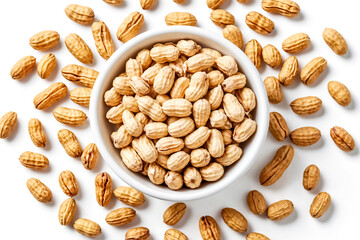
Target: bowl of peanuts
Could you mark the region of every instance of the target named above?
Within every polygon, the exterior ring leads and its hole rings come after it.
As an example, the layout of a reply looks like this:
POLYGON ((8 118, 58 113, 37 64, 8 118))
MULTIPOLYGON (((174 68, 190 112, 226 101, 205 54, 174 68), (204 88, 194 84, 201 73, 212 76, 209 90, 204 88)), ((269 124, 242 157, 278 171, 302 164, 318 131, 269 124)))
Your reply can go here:
POLYGON ((240 48, 215 33, 195 27, 176 26, 163 29, 147 31, 130 40, 120 47, 105 64, 93 88, 90 105, 90 122, 95 141, 104 160, 110 167, 124 182, 148 195, 161 199, 173 201, 186 201, 202 198, 213 194, 230 185, 238 178, 245 173, 256 159, 267 135, 268 127, 268 101, 266 92, 257 69, 240 48))

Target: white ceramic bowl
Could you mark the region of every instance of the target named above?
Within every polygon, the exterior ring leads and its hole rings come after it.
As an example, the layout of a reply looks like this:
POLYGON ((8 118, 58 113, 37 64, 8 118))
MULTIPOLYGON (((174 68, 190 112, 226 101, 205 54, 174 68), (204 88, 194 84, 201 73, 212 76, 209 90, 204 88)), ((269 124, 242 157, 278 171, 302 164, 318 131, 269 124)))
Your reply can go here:
POLYGON ((247 171, 252 164, 256 159, 257 155, 261 148, 266 137, 268 129, 268 104, 267 95, 258 72, 252 63, 244 53, 237 47, 219 35, 206 30, 194 27, 177 26, 175 27, 168 27, 158 30, 151 30, 137 36, 120 47, 107 62, 101 70, 92 92, 90 107, 90 121, 91 127, 95 141, 104 160, 119 177, 128 184, 148 195, 161 199, 175 201, 187 201, 202 198, 211 195, 228 186, 247 171), (109 108, 104 103, 103 98, 105 91, 111 88, 113 79, 119 74, 124 71, 125 62, 130 58, 134 58, 138 52, 144 48, 151 48, 155 43, 162 42, 176 42, 181 39, 191 39, 195 41, 203 47, 208 47, 213 48, 219 51, 224 55, 229 55, 234 57, 238 62, 240 69, 247 77, 247 85, 255 92, 257 99, 257 108, 252 112, 253 116, 257 123, 257 130, 255 135, 243 147, 243 155, 240 161, 236 162, 233 166, 227 167, 224 175, 219 181, 210 183, 204 183, 197 189, 190 189, 184 188, 178 191, 169 190, 166 186, 158 186, 153 184, 145 177, 138 173, 134 173, 127 169, 123 164, 120 157, 119 150, 114 148, 110 137, 111 133, 117 129, 106 121, 105 114, 109 108))

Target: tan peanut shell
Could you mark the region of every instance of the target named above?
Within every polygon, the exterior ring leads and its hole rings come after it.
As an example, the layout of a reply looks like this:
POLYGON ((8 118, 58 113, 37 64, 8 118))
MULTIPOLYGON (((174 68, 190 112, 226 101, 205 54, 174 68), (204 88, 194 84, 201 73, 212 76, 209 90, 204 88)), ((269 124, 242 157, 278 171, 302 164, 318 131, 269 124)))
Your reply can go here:
POLYGON ((37 66, 37 70, 38 74, 42 79, 46 79, 47 78, 51 75, 55 68, 57 64, 55 55, 51 53, 47 53, 49 54, 46 54, 42 57, 37 66))
POLYGON ((292 142, 296 145, 301 146, 309 146, 314 144, 320 140, 321 136, 321 134, 320 130, 314 127, 302 127, 292 131, 290 134, 290 138, 292 142))
POLYGON ((185 234, 178 230, 174 229, 169 229, 165 232, 164 239, 165 240, 188 240, 187 236, 185 234))
POLYGON ((215 59, 211 56, 205 53, 199 53, 189 58, 185 63, 188 72, 193 73, 194 73, 195 76, 195 73, 200 74, 200 71, 203 71, 213 66, 215 62, 215 59))
POLYGON ((143 240, 148 240, 150 237, 150 230, 148 228, 144 227, 137 227, 128 230, 125 235, 125 240, 132 240, 136 239, 143 240))
POLYGON ((221 214, 224 221, 231 229, 237 232, 246 232, 248 227, 248 223, 246 218, 239 212, 235 209, 231 208, 224 208, 223 210, 222 208, 221 214))
POLYGON ((352 99, 351 94, 347 87, 343 84, 337 81, 329 81, 327 86, 328 90, 328 91, 331 96, 339 105, 343 106, 347 106, 351 104, 352 99))
MULTIPOLYGON (((177 152, 183 148, 184 146, 184 142, 181 138, 167 137, 163 137, 165 138, 161 138, 158 142, 157 140, 156 147, 157 149, 160 154, 168 155, 172 153, 177 152)), ((185 137, 185 141, 186 143, 186 139, 185 137)), ((189 137, 191 135, 190 133, 189 137)))
POLYGON ((256 32, 261 34, 266 35, 272 32, 274 28, 274 22, 268 18, 258 12, 252 11, 253 12, 249 12, 246 16, 245 21, 249 28, 250 28, 256 32))
POLYGON ((267 210, 267 216, 270 220, 277 221, 281 220, 291 215, 294 210, 293 204, 291 201, 287 200, 281 200, 270 205, 267 210))
POLYGON ((195 129, 195 124, 193 119, 189 117, 183 117, 185 118, 180 118, 174 122, 168 125, 168 132, 170 136, 175 137, 184 137, 189 134, 193 132, 195 129))
POLYGON ((208 165, 204 167, 200 168, 200 173, 203 180, 206 181, 211 182, 219 180, 224 174, 224 168, 221 164, 214 162, 213 162, 208 165))
POLYGON ((98 21, 93 23, 91 27, 92 33, 95 43, 95 45, 100 56, 107 60, 108 59, 109 59, 114 52, 115 50, 113 41, 109 30, 106 24, 102 21, 98 21))
POLYGON ((239 101, 243 107, 246 113, 248 113, 255 109, 257 102, 255 93, 249 88, 245 87, 244 88, 238 89, 235 94, 239 101))
POLYGON ((70 225, 72 222, 75 215, 76 209, 76 203, 75 199, 71 198, 69 198, 62 202, 62 203, 59 208, 58 215, 58 219, 60 224, 63 225, 70 225))
POLYGON ((42 124, 39 119, 33 118, 29 120, 28 127, 28 131, 31 139, 35 146, 40 147, 45 147, 45 146, 47 142, 47 137, 42 125, 42 124))
POLYGON ((211 107, 210 102, 205 99, 199 99, 201 100, 197 100, 193 105, 193 117, 196 127, 198 128, 202 126, 205 126, 208 121, 209 117, 210 117, 211 107))
POLYGON ((317 57, 313 59, 308 63, 305 66, 301 71, 300 74, 300 78, 302 82, 306 85, 310 85, 314 83, 322 72, 324 72, 327 66, 327 62, 324 58, 320 57, 317 57))
POLYGON ((282 47, 284 51, 291 54, 295 54, 300 52, 308 48, 311 43, 310 38, 307 34, 303 33, 299 33, 292 35, 284 40, 282 44, 282 47))
POLYGON ((198 169, 194 167, 186 167, 183 173, 184 184, 189 188, 194 189, 200 187, 202 180, 202 179, 201 175, 198 169))
POLYGON ((135 207, 142 205, 145 201, 145 196, 139 191, 131 187, 128 187, 123 186, 116 188, 113 193, 119 200, 128 205, 135 207))
POLYGON ((315 197, 310 207, 310 212, 311 216, 315 218, 319 218, 323 216, 330 206, 331 202, 331 195, 326 192, 321 192, 315 197))
POLYGON ((184 142, 186 147, 192 149, 194 149, 198 148, 204 144, 207 140, 211 133, 211 130, 208 128, 204 126, 197 129, 193 132, 185 137, 184 142))
POLYGON ((242 122, 236 125, 233 132, 233 140, 238 143, 244 142, 250 138, 255 132, 257 128, 257 125, 255 121, 249 118, 245 118, 242 122))
POLYGON ((216 9, 220 7, 225 1, 226 0, 206 0, 207 6, 212 9, 216 9))
POLYGON ((225 38, 240 48, 244 47, 243 46, 243 36, 241 31, 237 26, 233 25, 226 25, 222 31, 224 38, 225 38))
POLYGON ((218 158, 223 156, 225 151, 225 148, 223 139, 222 135, 220 131, 216 129, 211 129, 211 132, 209 137, 207 140, 206 145, 208 150, 210 154, 213 158, 218 158))
POLYGON ((268 186, 273 184, 279 180, 292 161, 292 160, 294 156, 294 148, 290 145, 285 145, 278 149, 278 150, 272 160, 265 166, 261 172, 259 177, 259 181, 261 185, 268 186))
POLYGON ((65 38, 65 44, 70 53, 78 60, 83 63, 85 64, 89 64, 93 62, 93 55, 91 50, 84 40, 78 35, 74 33, 72 33, 65 38))
POLYGON ((130 77, 124 76, 118 76, 120 77, 116 77, 113 82, 113 87, 118 94, 122 95, 126 95, 130 96, 135 95, 135 94, 130 85, 130 77))
POLYGON ((175 73, 174 69, 168 66, 166 66, 162 68, 156 76, 154 80, 153 86, 156 93, 161 94, 167 94, 171 89, 174 83, 175 77, 175 73))
POLYGON ((81 160, 83 165, 86 169, 91 170, 95 168, 97 164, 99 156, 99 151, 95 143, 89 143, 84 149, 81 156, 81 160))
POLYGON ((183 175, 178 172, 174 171, 168 171, 164 177, 164 181, 168 188, 172 190, 178 190, 182 188, 184 183, 183 179, 183 175))
POLYGON ((309 165, 304 171, 303 176, 303 188, 309 191, 314 189, 317 185, 320 179, 320 171, 318 167, 316 165, 312 164, 313 165, 309 165))
POLYGON ((26 56, 17 61, 17 62, 12 68, 10 72, 11 79, 20 80, 24 78, 35 68, 36 64, 36 58, 32 56, 26 56))
POLYGON ((71 64, 66 66, 61 70, 61 72, 64 78, 74 83, 85 87, 92 88, 95 83, 96 80, 99 73, 98 71, 85 67, 79 65, 71 64))
POLYGON ((224 92, 232 93, 232 92, 236 90, 241 89, 246 85, 246 77, 244 74, 240 73, 236 73, 236 74, 226 78, 221 84, 221 85, 223 88, 224 92))
POLYGON ((298 4, 296 2, 289 0, 262 0, 262 1, 261 5, 264 10, 271 13, 275 13, 280 14, 287 17, 293 17, 297 16, 300 12, 300 8, 298 4))
POLYGON ((163 103, 162 107, 163 111, 167 116, 180 117, 186 117, 192 114, 192 106, 191 102, 185 99, 171 99, 163 103))
POLYGON ((352 136, 344 129, 340 127, 336 126, 334 126, 334 127, 330 129, 330 135, 336 145, 342 150, 346 152, 349 152, 354 150, 355 148, 355 142, 352 136))
POLYGON ((268 97, 270 103, 276 104, 281 102, 283 98, 283 94, 281 86, 279 80, 275 77, 271 76, 273 77, 268 77, 264 80, 264 84, 268 97))
POLYGON ((166 116, 161 106, 157 101, 152 98, 148 96, 143 96, 138 99, 138 104, 140 111, 144 113, 145 115, 149 116, 152 120, 161 122, 166 120, 166 116))
POLYGON ((129 145, 133 139, 133 138, 126 130, 124 125, 121 125, 115 133, 114 131, 111 135, 111 138, 113 142, 114 147, 117 148, 123 148, 129 145))
POLYGON ((138 154, 141 159, 146 162, 149 163, 155 162, 158 157, 158 153, 156 149, 155 145, 151 139, 147 138, 147 136, 146 135, 142 135, 138 138, 136 138, 132 141, 132 145, 135 150, 138 154))
POLYGON ((297 58, 294 56, 290 56, 285 60, 278 76, 279 81, 282 85, 287 86, 291 85, 294 81, 299 72, 299 64, 297 58))
POLYGON ((148 10, 154 7, 157 2, 157 0, 140 0, 140 4, 142 8, 142 9, 147 10, 148 10))
POLYGON ((167 168, 172 171, 180 171, 189 163, 190 159, 190 155, 183 151, 178 151, 180 152, 173 153, 169 158, 167 162, 167 168))
POLYGON ((106 206, 110 203, 112 195, 112 187, 113 185, 111 176, 106 172, 102 172, 102 173, 97 174, 95 178, 95 189, 96 199, 99 205, 102 206, 106 206))
POLYGON ((131 96, 126 96, 126 95, 122 97, 122 99, 121 103, 124 105, 125 109, 126 109, 134 113, 136 113, 140 111, 138 105, 137 99, 135 97, 131 96))
POLYGON ((197 21, 196 17, 192 14, 187 12, 174 12, 167 14, 165 17, 165 21, 168 26, 175 25, 181 25, 192 26, 196 26, 197 22, 197 21))
POLYGON ((266 201, 264 197, 260 192, 256 190, 253 190, 249 192, 247 196, 247 203, 250 210, 253 214, 258 215, 259 215, 263 214, 266 210, 267 206, 266 205, 266 201))
POLYGON ((248 234, 246 238, 246 240, 270 240, 269 238, 264 235, 260 233, 256 233, 254 232, 249 234, 248 234))
POLYGON ((59 184, 64 193, 70 197, 73 197, 77 195, 79 190, 79 186, 77 180, 75 176, 71 171, 67 170, 60 173, 59 178, 59 184))
POLYGON ((151 139, 159 139, 168 135, 168 125, 164 123, 156 122, 151 122, 153 123, 149 123, 144 127, 144 131, 147 137, 151 139))
POLYGON ((284 141, 286 137, 288 137, 290 132, 286 122, 284 118, 280 113, 276 112, 271 112, 270 115, 269 126, 269 130, 276 140, 280 141, 284 141))
POLYGON ((210 216, 202 216, 199 220, 199 228, 201 236, 204 239, 219 240, 221 239, 221 235, 220 230, 217 223, 214 218, 213 218, 210 216))
POLYGON ((29 40, 29 45, 36 50, 46 51, 54 47, 59 43, 60 37, 59 33, 55 31, 49 30, 45 30, 47 31, 42 31, 32 36, 29 40))
POLYGON ((249 58, 253 63, 258 70, 261 66, 262 60, 262 47, 258 41, 254 39, 252 39, 245 45, 245 49, 244 52, 249 58))
POLYGON ((164 213, 163 216, 163 222, 166 224, 171 226, 174 225, 180 221, 184 215, 186 211, 186 204, 182 203, 175 203, 167 208, 164 213))
POLYGON ((201 48, 202 47, 195 42, 196 41, 190 40, 179 40, 176 45, 180 52, 180 53, 185 55, 188 57, 190 57, 196 54, 201 48))
POLYGON ((298 98, 291 102, 290 105, 290 106, 294 112, 300 115, 309 115, 317 112, 321 109, 322 105, 322 101, 318 97, 312 96, 307 96, 309 97, 304 97, 298 98))
POLYGON ((190 84, 189 86, 185 91, 185 99, 191 102, 194 102, 205 96, 208 90, 209 84, 208 77, 207 79, 207 74, 204 72, 196 72, 191 78, 190 84))
POLYGON ((210 18, 213 23, 221 27, 225 27, 227 25, 234 25, 235 21, 235 19, 233 15, 227 11, 223 9, 216 9, 211 12, 210 18))
POLYGON ((113 124, 119 124, 123 122, 122 117, 122 115, 125 110, 125 108, 123 104, 120 104, 119 106, 113 107, 106 113, 106 117, 109 122, 113 124))
POLYGON ((222 54, 218 51, 214 49, 210 48, 202 48, 200 51, 200 53, 205 53, 211 56, 215 59, 217 59, 217 58, 222 56, 222 54))
POLYGON ((50 202, 52 199, 52 193, 50 189, 43 183, 39 180, 35 178, 29 178, 26 183, 27 187, 34 198, 40 202, 45 203, 50 202))
POLYGON ((80 157, 82 153, 82 149, 80 144, 77 138, 74 133, 69 130, 65 129, 61 129, 58 133, 58 137, 59 141, 68 155, 71 157, 75 158, 80 157))
POLYGON ((226 146, 232 143, 233 142, 232 135, 232 130, 226 129, 224 130, 222 130, 221 133, 222 133, 225 146, 226 146))
MULTIPOLYGON (((175 46, 171 44, 156 44, 150 51, 150 55, 153 60, 158 63, 172 62, 177 60, 179 58, 180 54, 180 53, 179 49, 175 46)), ((160 64, 156 66, 161 67, 159 70, 159 72, 162 67, 160 64)))
POLYGON ((66 124, 70 126, 79 126, 85 123, 85 122, 87 118, 86 114, 82 111, 77 109, 73 109, 64 107, 59 107, 54 110, 53 114, 56 120, 64 124, 66 124))
POLYGON ((152 183, 156 185, 160 185, 164 183, 165 181, 165 177, 167 173, 167 171, 161 166, 156 162, 149 164, 147 171, 147 175, 149 179, 152 183))
POLYGON ((125 70, 126 76, 130 78, 130 79, 135 76, 140 77, 143 71, 141 64, 135 59, 131 58, 126 62, 125 66, 125 70))
POLYGON ((222 103, 223 99, 224 92, 223 91, 221 85, 218 85, 218 86, 212 89, 207 93, 206 98, 208 101, 211 107, 211 110, 215 110, 215 109, 219 108, 222 103))
POLYGON ((200 167, 204 167, 208 165, 211 159, 211 156, 207 149, 202 148, 198 148, 193 150, 192 149, 190 156, 190 161, 191 165, 198 168, 200 167))
POLYGON ((280 66, 282 62, 282 58, 280 53, 278 49, 274 46, 270 44, 267 44, 262 50, 262 55, 264 62, 268 65, 273 68, 276 68, 280 66))
POLYGON ((348 50, 348 46, 345 39, 344 38, 339 32, 334 29, 330 28, 325 28, 322 34, 324 40, 329 47, 338 55, 344 55, 346 54, 348 50))
POLYGON ((114 210, 107 214, 106 218, 105 216, 105 220, 109 225, 116 226, 120 226, 125 225, 130 223, 134 220, 136 216, 136 212, 134 209, 126 207, 127 208, 121 208, 114 210))
POLYGON ((38 94, 34 97, 33 101, 35 108, 39 110, 43 110, 48 108, 50 107, 55 103, 66 96, 68 92, 68 88, 65 84, 61 82, 57 82, 52 84, 47 88, 38 94))
POLYGON ((11 111, 6 113, 0 118, 0 138, 4 139, 9 137, 12 133, 16 126, 17 122, 17 114, 14 112, 11 111))
POLYGON ((120 152, 121 159, 125 166, 129 169, 134 172, 141 172, 143 169, 143 164, 142 160, 135 150, 135 149, 130 146, 129 146, 122 148, 120 152))
POLYGON ((149 68, 152 62, 152 60, 150 54, 150 50, 148 49, 143 49, 138 53, 136 57, 136 61, 141 64, 143 71, 144 71, 149 68))
POLYGON ((85 88, 75 88, 70 91, 69 96, 72 101, 77 104, 81 106, 88 107, 90 103, 90 99, 92 90, 91 88, 87 88, 83 87, 85 88))
POLYGON ((35 170, 47 168, 49 166, 49 162, 48 158, 41 154, 28 151, 25 152, 20 155, 19 159, 20 163, 24 166, 28 168, 35 169, 35 170))
POLYGON ((125 18, 119 27, 117 31, 117 37, 120 41, 125 42, 126 42, 136 36, 144 23, 144 15, 136 11, 134 12, 133 12, 125 18))
POLYGON ((223 73, 227 76, 229 76, 229 77, 234 75, 237 74, 238 70, 238 66, 236 60, 231 56, 224 56, 217 58, 215 61, 216 67, 223 73))
POLYGON ((231 144, 227 146, 226 147, 224 153, 221 157, 215 159, 215 161, 225 167, 233 164, 241 158, 243 152, 241 148, 236 144, 231 144))
POLYGON ((112 88, 105 92, 104 97, 104 101, 106 105, 112 107, 117 106, 121 103, 122 99, 122 96, 118 93, 114 87, 112 87, 112 88))
POLYGON ((238 100, 235 96, 229 93, 226 93, 223 98, 223 107, 226 114, 228 118, 232 121, 237 123, 242 121, 244 118, 245 113, 244 109, 238 100))
POLYGON ((95 237, 101 234, 101 227, 96 223, 88 219, 82 218, 76 220, 73 226, 75 230, 79 233, 89 237, 95 237))
POLYGON ((84 6, 75 4, 70 4, 64 10, 66 15, 72 20, 80 24, 85 25, 91 24, 94 20, 95 16, 94 11, 89 7, 84 6))
POLYGON ((132 136, 134 137, 138 137, 142 134, 143 128, 141 124, 135 117, 133 113, 128 110, 124 110, 122 117, 123 123, 127 132, 132 136))

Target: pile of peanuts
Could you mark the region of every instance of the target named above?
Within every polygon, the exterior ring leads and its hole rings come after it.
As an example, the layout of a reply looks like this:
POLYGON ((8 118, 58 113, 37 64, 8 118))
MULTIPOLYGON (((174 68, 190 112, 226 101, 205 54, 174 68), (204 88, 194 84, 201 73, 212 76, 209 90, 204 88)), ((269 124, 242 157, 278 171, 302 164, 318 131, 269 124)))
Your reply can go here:
POLYGON ((132 171, 140 173, 148 177, 151 182, 157 185, 166 184, 171 190, 178 190, 185 186, 192 189, 200 187, 202 181, 212 182, 220 179, 224 173, 224 168, 233 164, 241 158, 242 152, 240 144, 248 140, 256 130, 256 122, 252 119, 251 112, 256 106, 256 98, 254 92, 246 86, 246 76, 239 72, 236 60, 230 56, 224 56, 217 50, 202 47, 192 40, 181 40, 176 43, 155 44, 151 49, 143 49, 137 55, 126 62, 125 71, 113 80, 112 88, 107 91, 104 96, 104 101, 110 108, 106 114, 108 121, 116 126, 117 130, 110 135, 114 146, 120 150, 121 158, 126 167, 132 171))

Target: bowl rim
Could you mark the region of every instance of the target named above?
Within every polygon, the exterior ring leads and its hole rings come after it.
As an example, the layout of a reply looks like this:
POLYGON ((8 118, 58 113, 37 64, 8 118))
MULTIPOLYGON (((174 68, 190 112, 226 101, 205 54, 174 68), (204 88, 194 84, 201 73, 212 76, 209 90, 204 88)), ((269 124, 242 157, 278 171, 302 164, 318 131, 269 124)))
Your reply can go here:
POLYGON ((230 42, 221 36, 208 30, 202 29, 197 27, 181 26, 168 26, 168 27, 151 30, 146 31, 125 43, 110 57, 101 69, 100 73, 93 87, 90 101, 89 114, 89 118, 91 130, 94 140, 102 156, 106 163, 117 176, 130 186, 135 188, 147 195, 160 199, 172 201, 188 201, 208 197, 231 185, 242 175, 246 173, 256 160, 258 156, 259 150, 264 145, 268 130, 268 121, 269 115, 267 95, 259 73, 253 64, 240 48, 230 42), (256 151, 252 151, 247 157, 253 159, 247 161, 247 164, 240 168, 231 175, 207 186, 201 191, 195 189, 188 192, 183 192, 173 191, 169 193, 152 189, 135 180, 129 173, 124 170, 113 160, 111 155, 108 151, 105 143, 102 140, 99 124, 100 117, 105 117, 98 113, 98 102, 103 100, 103 96, 101 92, 101 86, 112 68, 124 53, 128 51, 138 43, 152 37, 164 34, 164 33, 200 35, 200 37, 209 38, 228 49, 241 60, 240 64, 242 69, 246 70, 246 76, 251 75, 251 79, 252 89, 257 87, 257 115, 263 118, 261 125, 257 124, 257 128, 256 135, 250 144, 255 146, 256 151))

